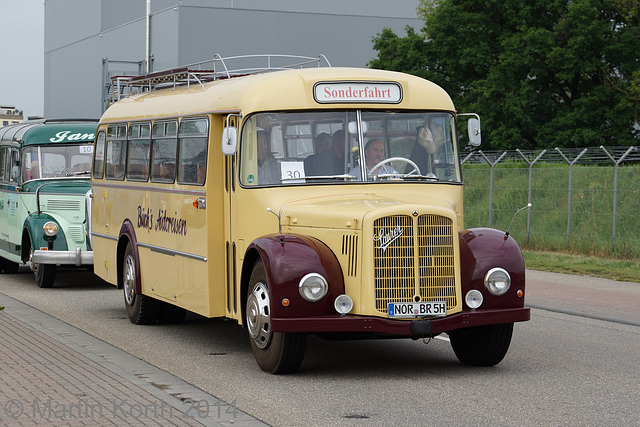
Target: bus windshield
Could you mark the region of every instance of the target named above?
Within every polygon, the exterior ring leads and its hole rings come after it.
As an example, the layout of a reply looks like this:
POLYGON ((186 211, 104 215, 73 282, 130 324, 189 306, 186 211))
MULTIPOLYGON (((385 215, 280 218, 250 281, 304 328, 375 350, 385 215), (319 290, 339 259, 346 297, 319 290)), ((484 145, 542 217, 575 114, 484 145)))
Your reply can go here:
POLYGON ((36 179, 57 178, 64 178, 78 176, 89 177, 91 169, 93 146, 88 144, 84 145, 75 144, 73 145, 50 145, 30 146, 24 149, 22 157, 22 170, 23 182, 36 179))
POLYGON ((247 118, 243 126, 240 151, 240 180, 242 185, 249 186, 392 181, 397 182, 461 182, 458 159, 454 115, 447 112, 416 112, 351 110, 347 111, 278 112, 257 113, 247 118))

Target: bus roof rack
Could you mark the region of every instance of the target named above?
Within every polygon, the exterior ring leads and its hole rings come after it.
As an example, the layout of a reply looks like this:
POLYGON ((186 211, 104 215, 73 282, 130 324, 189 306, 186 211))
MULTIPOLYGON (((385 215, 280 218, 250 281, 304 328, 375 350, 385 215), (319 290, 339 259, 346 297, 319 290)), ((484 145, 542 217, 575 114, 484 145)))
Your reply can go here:
POLYGON ((292 55, 268 54, 245 55, 224 57, 218 54, 214 54, 211 60, 193 63, 185 66, 169 69, 138 76, 112 76, 109 104, 134 94, 159 89, 195 84, 203 86, 205 82, 242 76, 290 69, 307 68, 314 66, 319 67, 323 65, 332 67, 325 55, 321 54, 315 57, 292 55))

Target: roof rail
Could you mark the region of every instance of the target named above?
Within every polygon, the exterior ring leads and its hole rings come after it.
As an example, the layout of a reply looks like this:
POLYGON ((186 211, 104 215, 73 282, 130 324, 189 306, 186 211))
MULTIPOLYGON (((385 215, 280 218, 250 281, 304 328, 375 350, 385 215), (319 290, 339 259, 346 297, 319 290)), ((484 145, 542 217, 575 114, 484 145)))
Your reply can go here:
POLYGON ((75 123, 79 122, 98 123, 99 121, 98 119, 86 118, 56 118, 54 119, 43 119, 45 120, 41 122, 45 124, 54 123, 75 123))
POLYGON ((312 66, 321 67, 324 62, 325 66, 332 67, 325 55, 321 54, 316 57, 312 57, 293 55, 265 54, 247 55, 224 57, 218 54, 214 54, 211 60, 193 63, 185 66, 159 71, 144 75, 131 77, 123 76, 112 76, 111 81, 112 93, 109 100, 109 104, 134 94, 159 89, 185 85, 198 84, 202 86, 206 82, 217 80, 289 69, 308 68, 312 66), (231 64, 237 64, 233 68, 231 64))

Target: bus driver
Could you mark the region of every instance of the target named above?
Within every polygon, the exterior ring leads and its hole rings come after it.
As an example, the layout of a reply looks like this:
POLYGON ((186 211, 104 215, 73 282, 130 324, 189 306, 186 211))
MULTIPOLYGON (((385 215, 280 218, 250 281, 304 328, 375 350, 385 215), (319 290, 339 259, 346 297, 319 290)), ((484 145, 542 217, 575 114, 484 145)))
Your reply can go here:
MULTIPOLYGON (((366 174, 368 178, 370 175, 387 174, 398 174, 398 172, 392 167, 387 164, 381 166, 373 170, 372 169, 379 163, 385 159, 385 149, 382 140, 376 138, 369 140, 365 146, 364 152, 364 156, 366 168, 366 174)), ((359 179, 361 178, 360 165, 358 165, 349 172, 350 175, 354 175, 359 179)))

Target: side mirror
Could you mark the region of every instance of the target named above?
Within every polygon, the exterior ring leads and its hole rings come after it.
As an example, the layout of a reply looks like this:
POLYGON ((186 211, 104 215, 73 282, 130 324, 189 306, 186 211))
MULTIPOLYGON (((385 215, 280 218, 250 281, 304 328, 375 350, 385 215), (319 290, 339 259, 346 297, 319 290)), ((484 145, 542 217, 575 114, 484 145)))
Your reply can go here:
POLYGON ((20 167, 18 166, 13 166, 12 169, 11 173, 11 177, 12 181, 18 181, 20 174, 20 167))
POLYGON ((222 136, 221 146, 223 154, 228 156, 233 155, 236 153, 238 141, 238 132, 236 127, 228 126, 223 129, 222 136))
POLYGON ((475 118, 471 118, 468 122, 468 128, 469 144, 476 147, 481 145, 481 136, 480 123, 479 119, 475 118))

